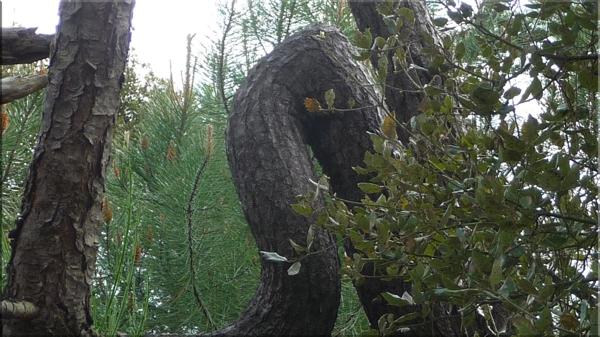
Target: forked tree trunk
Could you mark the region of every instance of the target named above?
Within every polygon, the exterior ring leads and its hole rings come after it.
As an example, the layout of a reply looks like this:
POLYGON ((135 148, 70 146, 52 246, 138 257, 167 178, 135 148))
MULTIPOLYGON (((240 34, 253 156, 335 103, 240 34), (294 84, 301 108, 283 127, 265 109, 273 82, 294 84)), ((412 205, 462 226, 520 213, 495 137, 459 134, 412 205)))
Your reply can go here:
MULTIPOLYGON (((228 129, 228 156, 235 184, 247 219, 260 250, 277 252, 289 258, 294 257, 289 238, 300 244, 305 244, 310 221, 294 213, 290 207, 297 197, 315 189, 309 180, 318 181, 312 161, 311 149, 325 171, 331 178, 331 188, 340 196, 357 201, 361 197, 356 185, 359 179, 351 167, 362 164, 365 151, 371 147, 367 131, 378 130, 380 118, 377 108, 377 94, 369 84, 372 80, 352 56, 353 48, 337 29, 323 26, 313 26, 286 39, 256 65, 236 94, 228 129), (324 107, 325 103, 323 92, 334 88, 336 108, 350 108, 347 103, 354 99, 356 110, 345 112, 307 112, 303 104, 306 97, 318 98, 324 107)), ((336 318, 340 295, 340 277, 336 241, 329 233, 318 231, 311 251, 322 251, 303 260, 300 273, 294 276, 287 275, 289 264, 262 261, 261 283, 247 310, 239 320, 215 335, 330 335, 336 318)))
POLYGON ((60 20, 56 37, 56 48, 51 55, 48 85, 41 129, 26 183, 21 212, 16 229, 12 233, 12 255, 8 268, 8 285, 3 299, 11 302, 28 301, 40 309, 32 320, 2 319, 3 336, 29 335, 34 336, 93 336, 90 306, 90 289, 94 272, 98 240, 98 229, 101 221, 100 202, 104 190, 105 172, 110 152, 111 133, 119 101, 119 93, 129 45, 133 1, 61 1, 60 20))

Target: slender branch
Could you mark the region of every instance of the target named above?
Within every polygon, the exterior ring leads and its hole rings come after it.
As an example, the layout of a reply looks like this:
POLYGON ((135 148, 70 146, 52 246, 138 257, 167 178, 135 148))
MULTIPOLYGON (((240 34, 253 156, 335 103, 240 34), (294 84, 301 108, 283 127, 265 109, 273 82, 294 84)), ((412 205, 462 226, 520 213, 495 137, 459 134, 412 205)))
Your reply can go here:
POLYGON ((296 5, 296 0, 292 0, 291 3, 290 12, 288 17, 287 24, 285 32, 284 38, 286 38, 289 36, 291 28, 292 20, 293 19, 296 5))
POLYGON ((1 79, 1 87, 0 104, 4 104, 26 96, 47 86, 48 82, 48 75, 29 75, 31 76, 19 77, 6 77, 1 79))
POLYGON ((235 13, 235 4, 236 0, 232 0, 229 15, 223 33, 221 40, 219 44, 218 66, 217 77, 220 95, 222 100, 223 106, 226 113, 228 115, 230 114, 230 110, 227 102, 227 98, 225 94, 225 55, 225 51, 226 41, 229 33, 232 27, 233 20, 235 13))
POLYGON ((543 212, 539 212, 538 211, 537 216, 542 217, 550 217, 557 218, 565 220, 569 220, 577 222, 584 223, 592 225, 596 225, 598 223, 597 222, 593 220, 575 217, 567 215, 557 214, 559 213, 543 212))
POLYGON ((18 301, 14 302, 7 300, 2 300, 0 303, 0 316, 4 319, 29 319, 33 318, 37 316, 39 312, 39 308, 31 302, 23 301, 18 301))
MULTIPOLYGON (((554 54, 541 51, 533 51, 532 54, 544 57, 549 59, 566 62, 572 62, 590 60, 598 60, 599 56, 600 55, 596 53, 592 54, 580 55, 568 55, 554 54)), ((474 21, 467 20, 465 22, 471 25, 485 35, 503 43, 511 47, 520 51, 526 51, 523 47, 517 45, 490 31, 486 28, 479 24, 472 22, 474 21)))
POLYGON ((188 234, 187 232, 189 260, 189 266, 191 277, 190 281, 195 299, 198 305, 208 321, 212 328, 216 329, 216 326, 209 311, 201 297, 196 282, 195 262, 193 246, 193 239, 192 235, 193 227, 193 219, 194 209, 193 205, 199 189, 200 181, 210 157, 208 153, 204 159, 196 174, 186 209, 187 224, 188 234))

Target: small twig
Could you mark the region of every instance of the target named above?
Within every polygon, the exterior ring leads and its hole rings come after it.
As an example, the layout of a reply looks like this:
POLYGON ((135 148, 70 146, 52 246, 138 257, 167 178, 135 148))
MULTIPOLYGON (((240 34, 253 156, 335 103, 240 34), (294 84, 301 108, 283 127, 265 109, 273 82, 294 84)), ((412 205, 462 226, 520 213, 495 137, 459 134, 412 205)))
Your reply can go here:
POLYGON ((219 45, 218 65, 217 74, 217 79, 219 88, 219 92, 221 97, 224 109, 227 115, 230 115, 230 110, 227 102, 228 102, 225 92, 225 51, 227 38, 232 26, 234 15, 235 17, 235 4, 236 0, 231 1, 231 6, 229 10, 229 14, 219 45))
POLYGON ((550 217, 557 218, 565 220, 569 220, 573 221, 592 225, 596 225, 598 223, 597 222, 593 220, 580 218, 572 216, 559 214, 558 213, 544 212, 538 212, 536 215, 539 217, 550 217))

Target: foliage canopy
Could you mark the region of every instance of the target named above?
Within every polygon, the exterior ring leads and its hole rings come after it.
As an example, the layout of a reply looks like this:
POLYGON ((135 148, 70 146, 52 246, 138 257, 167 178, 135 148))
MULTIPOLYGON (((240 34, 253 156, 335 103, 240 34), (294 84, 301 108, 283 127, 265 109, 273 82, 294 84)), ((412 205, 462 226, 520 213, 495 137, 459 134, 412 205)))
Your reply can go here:
MULTIPOLYGON (((403 294, 381 293, 381 298, 394 306, 417 306, 418 310, 401 317, 386 314, 379 319, 379 333, 390 334, 422 317, 431 318, 431 303, 448 302, 457 306, 456 317, 467 332, 481 312, 492 334, 513 333, 519 336, 544 335, 597 335, 597 261, 598 207, 597 58, 596 2, 534 1, 523 4, 506 1, 483 2, 475 8, 449 0, 435 2, 439 16, 433 19, 442 32, 436 50, 426 50, 433 66, 427 71, 437 74, 431 83, 419 83, 423 95, 422 112, 404 126, 411 136, 407 144, 399 143, 388 124, 395 118, 391 113, 384 119, 382 135, 372 135, 373 151, 365 155, 365 166, 355 168, 369 181, 358 185, 367 194, 359 205, 328 195, 328 207, 316 210, 318 223, 351 240, 360 252, 347 261, 346 271, 358 283, 366 276, 359 274, 365 262, 375 263, 375 277, 410 282, 411 290, 403 294), (509 325, 497 320, 496 309, 508 309, 509 325)), ((399 28, 414 21, 414 14, 405 8, 395 9, 387 2, 378 6, 392 35, 386 39, 359 33, 356 41, 359 48, 378 50, 382 58, 386 50, 395 50, 394 63, 407 73, 410 65, 399 28)), ((312 195, 297 204, 296 209, 310 210, 312 195)), ((386 67, 375 70, 380 78, 385 78, 386 67)), ((371 55, 367 52, 358 57, 365 59, 371 55)))

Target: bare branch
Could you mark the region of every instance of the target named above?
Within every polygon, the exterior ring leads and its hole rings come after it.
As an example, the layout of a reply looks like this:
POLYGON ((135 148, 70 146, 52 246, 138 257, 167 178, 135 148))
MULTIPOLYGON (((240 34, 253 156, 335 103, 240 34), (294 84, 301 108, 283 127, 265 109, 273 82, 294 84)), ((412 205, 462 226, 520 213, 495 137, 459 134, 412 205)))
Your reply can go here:
POLYGON ((18 77, 10 77, 2 78, 1 83, 1 88, 0 103, 4 104, 25 96, 37 91, 47 86, 48 82, 48 75, 30 75, 32 76, 18 77))
POLYGON ((36 28, 10 27, 12 28, 2 28, 1 50, 2 50, 0 63, 4 65, 15 64, 23 64, 32 63, 39 60, 44 59, 49 57, 50 45, 55 35, 35 34, 36 28))

